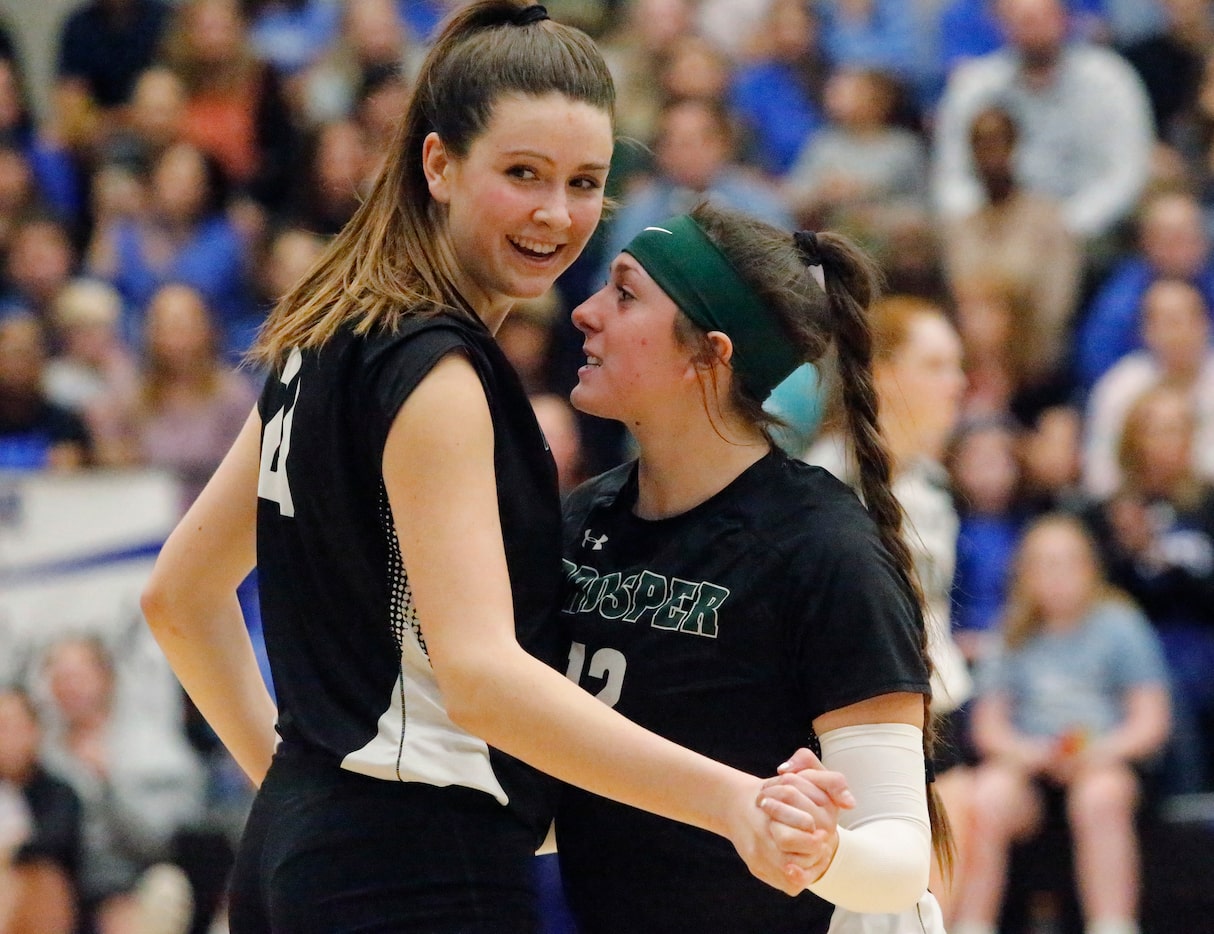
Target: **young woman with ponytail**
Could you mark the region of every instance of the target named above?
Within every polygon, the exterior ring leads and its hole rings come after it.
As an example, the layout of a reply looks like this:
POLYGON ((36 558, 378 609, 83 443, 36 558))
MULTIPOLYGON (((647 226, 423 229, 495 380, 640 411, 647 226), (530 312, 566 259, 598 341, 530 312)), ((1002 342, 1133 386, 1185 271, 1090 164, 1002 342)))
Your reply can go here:
MULTIPOLYGON (((613 140, 611 75, 590 39, 519 0, 478 0, 453 13, 424 62, 394 147, 364 204, 304 278, 273 310, 253 350, 271 370, 259 403, 225 460, 166 544, 143 596, 145 614, 182 684, 258 789, 231 881, 232 934, 338 934, 355 931, 518 934, 536 929, 531 856, 551 821, 551 785, 536 770, 728 838, 753 873, 786 891, 822 856, 823 840, 789 826, 773 837, 758 778, 683 749, 624 720, 561 676, 569 646, 560 627, 560 513, 555 467, 521 383, 492 337, 515 301, 542 295, 579 254, 599 221, 613 140), (256 563, 277 706, 260 679, 234 591, 256 563)), ((829 781, 801 785, 813 797, 829 781)))
POLYGON ((639 458, 582 485, 565 503, 566 616, 573 641, 568 675, 629 718, 676 742, 745 771, 764 775, 791 745, 818 745, 822 761, 801 749, 766 790, 764 808, 823 842, 825 850, 811 867, 789 871, 804 891, 791 899, 755 883, 719 839, 569 787, 564 790, 556 824, 562 876, 578 925, 586 933, 632 931, 820 934, 861 930, 866 913, 901 913, 918 925, 895 930, 938 930, 927 885, 932 846, 947 851, 948 829, 925 778, 925 729, 930 670, 920 598, 890 484, 890 459, 879 433, 866 308, 875 295, 876 269, 846 238, 828 233, 794 235, 736 213, 705 205, 638 234, 612 263, 609 283, 572 313, 587 354, 571 399, 580 410, 626 423, 638 444, 639 458), (763 400, 797 365, 822 360, 832 346, 839 359, 850 431, 860 460, 863 501, 832 475, 784 455, 770 440, 763 400), (844 808, 811 792, 822 767, 845 776, 852 796, 844 808))

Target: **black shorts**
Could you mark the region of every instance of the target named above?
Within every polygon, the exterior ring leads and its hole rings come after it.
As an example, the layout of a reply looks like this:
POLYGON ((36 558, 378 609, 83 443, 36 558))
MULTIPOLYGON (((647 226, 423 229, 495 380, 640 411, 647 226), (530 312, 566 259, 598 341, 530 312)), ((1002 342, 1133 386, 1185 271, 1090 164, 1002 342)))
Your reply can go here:
POLYGON ((535 932, 537 925, 533 876, 533 834, 512 812, 485 793, 464 787, 388 782, 344 771, 332 764, 280 749, 254 802, 236 860, 231 887, 230 922, 231 934, 403 934, 494 934, 535 932))

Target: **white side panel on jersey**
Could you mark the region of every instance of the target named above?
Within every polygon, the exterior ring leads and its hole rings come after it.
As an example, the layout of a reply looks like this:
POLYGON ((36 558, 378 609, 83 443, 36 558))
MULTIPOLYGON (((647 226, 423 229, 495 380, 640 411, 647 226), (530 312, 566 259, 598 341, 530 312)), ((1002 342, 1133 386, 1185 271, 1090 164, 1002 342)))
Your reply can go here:
POLYGON ((491 767, 488 746, 484 741, 453 724, 447 715, 428 660, 410 631, 404 634, 402 678, 397 679, 390 705, 379 719, 376 736, 362 748, 348 754, 341 763, 343 768, 385 780, 416 781, 439 786, 460 785, 490 793, 504 806, 509 799, 491 767), (402 693, 407 720, 402 715, 402 693))
POLYGON ((387 780, 417 781, 439 786, 460 785, 487 792, 505 806, 509 799, 491 767, 487 743, 455 725, 449 718, 429 660, 400 551, 387 491, 380 485, 380 517, 388 548, 389 614, 394 640, 400 649, 401 668, 386 710, 378 719, 376 736, 365 746, 346 755, 341 767, 387 780))

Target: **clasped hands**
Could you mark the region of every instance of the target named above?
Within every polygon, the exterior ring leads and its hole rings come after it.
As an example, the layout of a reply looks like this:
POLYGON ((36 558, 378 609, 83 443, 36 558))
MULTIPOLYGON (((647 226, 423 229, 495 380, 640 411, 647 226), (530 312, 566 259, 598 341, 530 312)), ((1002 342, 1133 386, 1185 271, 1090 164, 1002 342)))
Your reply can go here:
POLYGON ((827 770, 811 750, 801 748, 780 767, 776 776, 761 781, 733 838, 734 844, 749 869, 756 877, 790 895, 800 894, 827 871, 838 847, 837 819, 840 810, 854 807, 855 802, 842 773, 827 770))

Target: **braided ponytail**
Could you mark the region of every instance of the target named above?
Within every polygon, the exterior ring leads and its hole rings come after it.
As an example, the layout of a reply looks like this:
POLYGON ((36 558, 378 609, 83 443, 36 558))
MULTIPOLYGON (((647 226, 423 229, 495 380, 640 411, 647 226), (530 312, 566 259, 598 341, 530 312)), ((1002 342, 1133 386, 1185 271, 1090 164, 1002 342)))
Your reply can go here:
MULTIPOLYGON (((842 408, 858 471, 857 483, 861 497, 874 521, 882 543, 914 593, 921 608, 925 605, 909 547, 903 534, 903 509, 892 491, 893 461, 879 427, 877 394, 873 379, 873 337, 866 310, 878 292, 879 279, 873 265, 846 239, 828 232, 815 236, 816 253, 823 270, 826 295, 833 323, 842 408)), ((928 783, 927 794, 934 848, 942 868, 950 872, 956 853, 946 813, 933 786, 928 783)), ((924 695, 924 754, 930 768, 935 742, 935 728, 930 709, 931 695, 924 695)), ((930 676, 933 667, 928 650, 927 622, 925 618, 920 637, 920 651, 930 676)))

